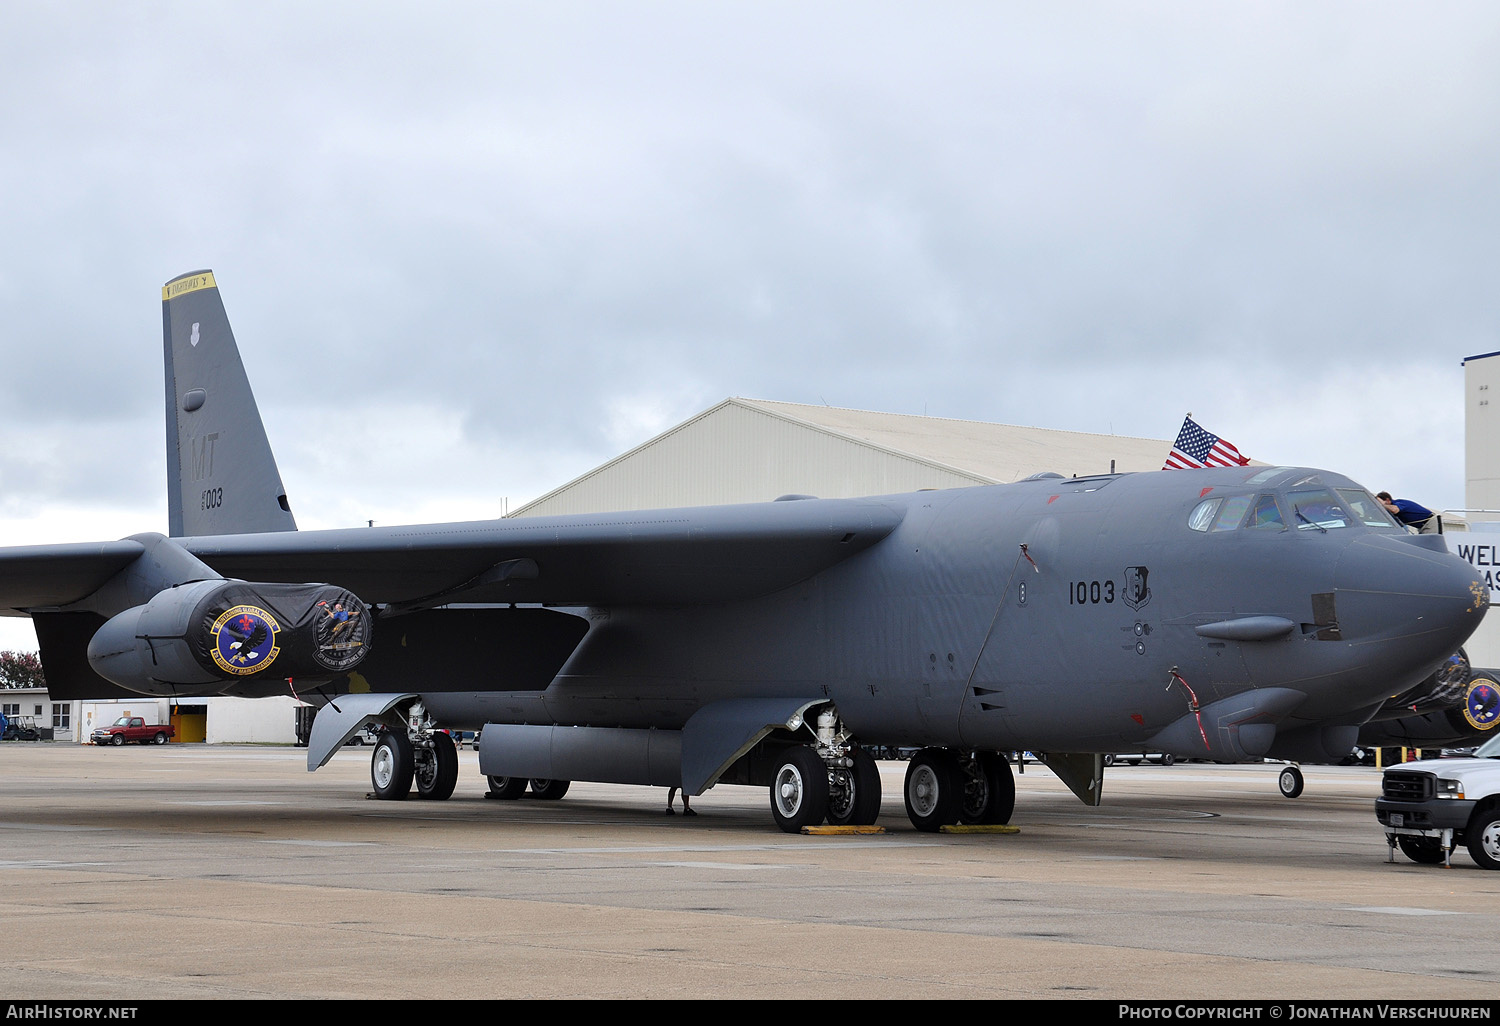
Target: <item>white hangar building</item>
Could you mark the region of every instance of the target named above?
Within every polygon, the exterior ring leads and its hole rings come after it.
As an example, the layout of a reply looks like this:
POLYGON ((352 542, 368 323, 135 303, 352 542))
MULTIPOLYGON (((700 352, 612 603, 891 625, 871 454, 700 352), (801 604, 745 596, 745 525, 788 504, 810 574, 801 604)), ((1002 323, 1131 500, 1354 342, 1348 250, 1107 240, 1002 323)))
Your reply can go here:
POLYGON ((738 398, 730 398, 593 470, 512 511, 511 516, 566 514, 768 501, 789 494, 844 498, 1018 481, 1038 473, 1053 472, 1066 476, 1160 470, 1172 446, 1169 440, 1136 438, 738 398))

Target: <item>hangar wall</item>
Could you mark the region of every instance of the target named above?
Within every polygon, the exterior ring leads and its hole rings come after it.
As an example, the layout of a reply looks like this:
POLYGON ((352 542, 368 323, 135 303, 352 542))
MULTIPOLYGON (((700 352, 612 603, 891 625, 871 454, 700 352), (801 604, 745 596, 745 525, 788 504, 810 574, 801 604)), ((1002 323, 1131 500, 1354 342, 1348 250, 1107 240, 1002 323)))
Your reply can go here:
MULTIPOLYGON (((1493 444, 1500 427, 1500 351, 1466 358, 1463 362, 1465 401, 1465 505, 1468 511, 1500 510, 1500 446, 1493 444)), ((1494 518, 1479 516, 1480 521, 1494 518)))

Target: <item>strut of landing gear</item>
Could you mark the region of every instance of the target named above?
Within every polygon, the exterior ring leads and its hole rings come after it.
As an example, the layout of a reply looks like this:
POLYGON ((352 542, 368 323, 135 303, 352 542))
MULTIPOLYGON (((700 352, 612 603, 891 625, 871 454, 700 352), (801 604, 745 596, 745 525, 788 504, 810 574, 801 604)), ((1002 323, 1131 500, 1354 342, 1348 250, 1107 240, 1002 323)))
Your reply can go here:
POLYGON ((812 744, 784 749, 775 765, 770 793, 773 818, 783 831, 797 833, 804 827, 820 825, 825 819, 834 826, 870 826, 878 819, 881 802, 881 782, 874 756, 858 746, 832 706, 824 706, 813 720, 804 721, 815 737, 812 744))
POLYGON ((456 784, 458 771, 458 754, 452 735, 437 729, 421 701, 415 701, 405 710, 401 726, 388 727, 380 734, 372 754, 371 777, 375 797, 386 800, 402 800, 408 796, 415 781, 419 797, 430 800, 444 800, 451 796, 456 784))

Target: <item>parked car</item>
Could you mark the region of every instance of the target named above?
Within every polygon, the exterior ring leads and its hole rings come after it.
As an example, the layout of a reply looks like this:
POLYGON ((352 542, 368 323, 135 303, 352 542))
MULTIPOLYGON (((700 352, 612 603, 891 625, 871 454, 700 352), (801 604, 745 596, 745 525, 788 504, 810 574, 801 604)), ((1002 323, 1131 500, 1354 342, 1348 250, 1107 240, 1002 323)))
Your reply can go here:
POLYGON ((36 741, 40 739, 40 733, 35 725, 35 717, 18 715, 9 718, 6 728, 0 740, 11 741, 36 741))
POLYGON ((175 736, 175 727, 169 724, 147 724, 142 716, 122 716, 108 726, 97 728, 91 733, 91 742, 97 745, 120 746, 128 742, 143 744, 165 744, 167 740, 175 736))

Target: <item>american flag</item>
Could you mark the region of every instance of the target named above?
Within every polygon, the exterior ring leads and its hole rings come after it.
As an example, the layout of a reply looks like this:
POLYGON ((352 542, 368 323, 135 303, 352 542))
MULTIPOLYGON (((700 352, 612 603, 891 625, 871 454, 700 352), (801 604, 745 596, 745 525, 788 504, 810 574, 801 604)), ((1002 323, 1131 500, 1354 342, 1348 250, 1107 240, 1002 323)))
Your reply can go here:
POLYGON ((1243 466, 1249 463, 1248 458, 1243 456, 1234 445, 1210 433, 1194 422, 1189 415, 1185 420, 1162 470, 1175 469, 1204 468, 1211 466, 1243 466))

